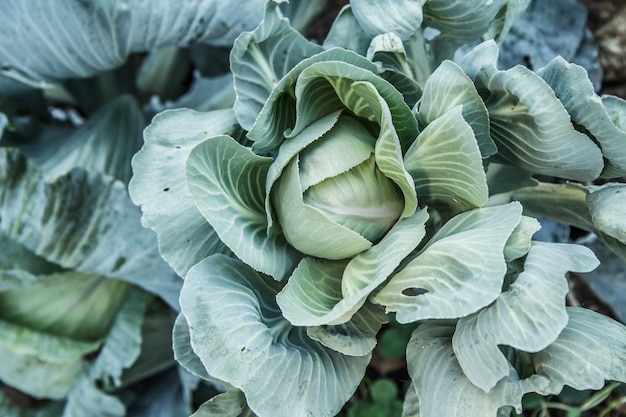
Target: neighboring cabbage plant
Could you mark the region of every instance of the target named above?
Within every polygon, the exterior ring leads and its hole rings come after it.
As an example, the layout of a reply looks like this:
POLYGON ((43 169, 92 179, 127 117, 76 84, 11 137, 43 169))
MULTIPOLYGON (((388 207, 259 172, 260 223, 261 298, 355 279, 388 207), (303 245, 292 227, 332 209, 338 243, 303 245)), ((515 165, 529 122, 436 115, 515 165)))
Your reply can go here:
POLYGON ((173 417, 183 417, 191 412, 190 392, 197 384, 177 369, 171 351, 171 334, 182 281, 159 255, 156 234, 142 226, 140 209, 129 199, 127 188, 131 175, 130 158, 142 146, 142 131, 155 110, 181 105, 205 110, 232 106, 234 96, 230 74, 213 70, 209 65, 194 64, 207 46, 212 56, 225 55, 240 32, 254 28, 262 20, 263 1, 246 1, 246 15, 232 12, 245 2, 195 1, 94 1, 57 0, 32 2, 17 1, 5 6, 0 17, 0 305, 0 414, 4 416, 74 417, 153 416, 158 412, 173 417), (161 374, 168 384, 158 383, 161 374), (153 395, 148 403, 141 396, 153 395))
POLYGON ((365 375, 379 331, 391 312, 399 323, 418 323, 405 352, 411 381, 404 405, 404 416, 492 416, 518 409, 525 393, 555 394, 567 385, 577 389, 600 389, 606 380, 626 381, 626 326, 586 309, 566 308, 567 272, 589 272, 599 264, 591 250, 575 244, 538 242, 531 238, 541 225, 532 215, 547 217, 597 233, 611 249, 624 254, 624 185, 609 183, 599 188, 582 184, 626 176, 626 102, 616 97, 597 97, 583 69, 558 58, 536 73, 520 65, 503 71, 497 67, 498 43, 487 39, 456 63, 450 59, 459 47, 480 37, 501 39, 528 2, 520 0, 354 1, 340 12, 322 46, 308 41, 280 16, 277 1, 267 1, 265 19, 255 30, 238 36, 230 55, 236 94, 234 108, 216 111, 170 110, 158 114, 144 133, 145 145, 133 160, 132 199, 143 208, 143 223, 158 233, 162 257, 185 279, 180 297, 181 311, 174 328, 174 353, 179 363, 200 378, 221 383, 228 391, 203 404, 193 416, 334 416, 344 407, 365 375))

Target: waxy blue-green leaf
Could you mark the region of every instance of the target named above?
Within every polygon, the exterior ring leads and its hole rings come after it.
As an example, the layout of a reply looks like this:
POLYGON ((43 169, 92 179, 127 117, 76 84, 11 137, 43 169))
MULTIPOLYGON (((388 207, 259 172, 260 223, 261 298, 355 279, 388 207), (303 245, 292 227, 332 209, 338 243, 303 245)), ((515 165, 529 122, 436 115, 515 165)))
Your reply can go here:
POLYGON ((259 416, 290 417, 296 415, 334 416, 356 389, 364 374, 371 355, 360 357, 346 356, 327 348, 308 337, 304 327, 293 327, 282 315, 276 303, 277 283, 251 269, 240 261, 220 255, 214 255, 196 265, 187 275, 181 294, 181 307, 189 326, 192 347, 205 366, 209 374, 232 385, 244 392, 249 406, 259 416))
POLYGON ((138 358, 142 348, 147 348, 142 345, 142 327, 149 302, 153 299, 152 295, 138 288, 132 288, 120 308, 95 361, 89 371, 89 378, 99 381, 104 389, 112 390, 119 387, 122 382, 122 372, 130 367, 138 358))
POLYGON ((246 131, 251 129, 272 91, 278 84, 279 80, 295 67, 301 61, 323 51, 322 47, 309 41, 290 26, 287 19, 280 17, 277 11, 278 4, 274 1, 268 1, 266 5, 265 16, 261 23, 254 31, 244 33, 238 37, 232 49, 230 59, 237 96, 234 108, 239 123, 246 131))
POLYGON ((476 417, 496 417, 500 408, 504 406, 514 406, 518 412, 522 412, 521 399, 525 393, 546 389, 550 382, 543 376, 535 375, 522 379, 512 368, 506 378, 502 380, 488 393, 475 386, 465 375, 454 354, 451 340, 455 330, 455 321, 432 321, 421 325, 415 330, 407 347, 407 365, 419 402, 419 415, 423 417, 455 416, 476 417))
POLYGON ((575 64, 567 63, 562 57, 557 57, 544 68, 538 71, 539 75, 548 83, 568 112, 573 123, 583 132, 591 136, 600 145, 605 163, 601 178, 614 178, 626 175, 626 123, 622 122, 621 128, 618 121, 626 118, 626 101, 616 97, 613 102, 620 104, 615 108, 621 110, 620 115, 614 119, 608 112, 603 103, 603 99, 597 95, 585 69, 575 64))
POLYGON ((377 335, 382 325, 388 322, 384 309, 367 301, 355 314, 349 321, 343 324, 332 326, 327 325, 308 327, 307 332, 308 336, 328 347, 345 355, 354 356, 363 356, 369 354, 375 348, 377 341, 377 335))
POLYGON ((89 171, 105 173, 127 184, 132 176, 130 161, 132 157, 140 148, 143 143, 142 138, 142 132, 145 126, 144 117, 135 99, 127 94, 105 105, 87 119, 88 120, 70 135, 54 140, 50 138, 43 138, 20 148, 24 153, 44 170, 46 178, 50 180, 65 174, 75 167, 80 167, 89 171))
POLYGON ((551 243, 535 242, 530 249, 524 265, 524 269, 510 287, 498 297, 494 303, 474 315, 460 319, 453 337, 453 346, 456 357, 468 379, 483 391, 488 392, 502 379, 508 376, 510 364, 498 346, 505 345, 527 352, 538 352, 556 340, 569 320, 563 300, 569 289, 565 275, 568 271, 575 272, 589 272, 598 265, 598 261, 590 250, 583 246, 551 243))
POLYGON ((541 375, 546 375, 550 380, 550 387, 547 393, 559 393, 565 384, 577 390, 601 389, 606 380, 612 380, 626 382, 626 329, 624 325, 606 316, 587 309, 568 307, 569 322, 556 341, 542 351, 532 356, 535 366, 541 375))
POLYGON ((189 331, 189 327, 183 314, 180 312, 175 321, 172 333, 172 342, 174 357, 177 362, 191 374, 199 378, 207 380, 213 380, 207 372, 199 357, 196 355, 191 346, 189 331))
POLYGON ((471 80, 463 72, 459 66, 451 61, 446 60, 433 72, 424 85, 422 97, 418 105, 418 120, 422 129, 456 106, 461 105, 463 117, 473 130, 483 158, 487 158, 497 152, 497 148, 489 133, 489 116, 484 103, 471 80))
POLYGON ((355 52, 363 56, 365 56, 371 40, 371 37, 366 34, 361 27, 355 17, 352 9, 349 5, 345 5, 339 12, 332 24, 322 46, 326 49, 338 47, 347 49, 355 52))
POLYGON ((590 216, 594 226, 598 231, 611 237, 626 245, 626 185, 618 183, 610 183, 598 189, 591 188, 590 192, 587 195, 586 200, 590 216))
POLYGON ((507 242, 504 249, 504 255, 507 262, 510 262, 527 254, 531 247, 532 243, 532 238, 535 233, 541 229, 541 225, 537 219, 523 215, 519 223, 512 233, 507 242))
POLYGON ((0 362, 0 378, 3 382, 35 397, 43 398, 64 399, 72 389, 82 373, 83 363, 83 356, 98 350, 101 341, 79 341, 64 337, 28 329, 22 326, 0 320, 0 353, 4 359, 0 362))
POLYGON ((213 253, 230 253, 229 249, 222 243, 215 231, 198 210, 193 201, 187 184, 185 164, 192 149, 209 137, 232 132, 238 123, 231 109, 205 113, 185 109, 165 111, 156 116, 144 132, 145 144, 132 161, 134 175, 129 185, 129 192, 135 204, 140 205, 143 211, 142 224, 157 232, 159 249, 163 258, 169 263, 179 276, 183 277, 191 266, 213 253))
POLYGON ((45 182, 43 171, 28 161, 25 156, 14 149, 3 148, 0 154, 0 229, 3 234, 42 258, 68 269, 87 274, 93 274, 126 281, 140 286, 162 297, 172 306, 177 307, 177 296, 181 283, 167 264, 161 259, 156 248, 156 238, 152 232, 142 227, 138 208, 133 205, 123 183, 100 173, 90 173, 77 168, 51 182, 45 182))
POLYGON ((229 47, 241 32, 252 29, 262 18, 264 0, 223 2, 215 0, 194 0, 180 4, 156 0, 123 2, 103 0, 88 2, 65 0, 51 2, 39 0, 35 2, 27 1, 16 1, 4 8, 0 21, 0 65, 7 74, 34 83, 42 81, 54 82, 62 79, 87 77, 122 65, 131 53, 145 51, 168 45, 188 46, 197 42, 229 47), (245 6, 245 14, 240 13, 245 6))
POLYGON ((486 177, 483 167, 480 150, 471 126, 463 118, 461 105, 448 110, 445 114, 431 122, 419 135, 404 157, 404 166, 413 179, 418 198, 428 205, 442 201, 457 211, 463 211, 483 206, 488 201, 488 193, 486 177))
POLYGON ((440 32, 432 42, 432 48, 436 56, 436 60, 440 62, 446 59, 451 59, 455 50, 463 44, 475 41, 488 32, 496 17, 507 4, 508 0, 478 0, 474 1, 456 0, 427 0, 424 5, 424 26, 436 29, 440 32))
POLYGON ((277 301, 284 315, 292 324, 300 326, 314 326, 343 324, 348 321, 365 302, 367 298, 378 286, 382 284, 402 261, 407 256, 415 249, 425 235, 425 224, 428 219, 427 210, 418 210, 413 216, 399 221, 377 245, 349 260, 331 262, 313 258, 305 258, 294 272, 287 284, 277 296, 277 301))
POLYGON ((223 242, 242 260, 257 270, 281 280, 290 274, 301 256, 280 236, 267 236, 267 216, 265 212, 265 202, 266 194, 265 185, 271 158, 256 155, 229 136, 216 136, 201 143, 192 150, 187 161, 187 182, 196 207, 213 227, 223 242))
MULTIPOLYGON (((377 74, 378 69, 376 65, 357 53, 341 48, 332 48, 301 61, 282 78, 278 82, 268 98, 256 121, 248 133, 248 138, 254 142, 252 148, 256 153, 268 153, 277 149, 283 142, 285 138, 285 132, 293 128, 296 120, 296 112, 294 90, 296 81, 303 71, 315 63, 322 62, 347 63, 377 74)), ((335 99, 330 96, 332 102, 325 101, 323 106, 325 110, 322 115, 329 114, 340 108, 335 99)), ((320 94, 319 90, 310 98, 317 99, 320 94)), ((325 90, 326 85, 322 83, 320 87, 325 90)))
POLYGON ((430 318, 458 318, 471 314, 494 301, 500 293, 507 268, 503 252, 510 235, 520 222, 522 207, 518 202, 502 206, 481 208, 458 214, 442 226, 438 231, 413 259, 391 278, 387 284, 374 296, 373 301, 385 306, 388 312, 396 312, 396 318, 402 324, 430 318))
POLYGON ((0 292, 0 319, 34 330, 83 341, 98 341, 106 335, 120 306, 125 300, 129 285, 127 282, 110 279, 102 276, 85 274, 73 271, 65 271, 48 275, 38 276, 36 281, 26 285, 0 292))
POLYGON ((590 138, 574 129, 569 115, 548 84, 533 72, 522 66, 518 66, 502 72, 496 68, 498 50, 494 41, 488 41, 479 45, 463 59, 461 66, 466 74, 472 79, 487 107, 491 123, 490 132, 499 152, 494 158, 498 162, 506 163, 518 166, 532 173, 578 180, 592 180, 598 177, 603 168, 602 153, 590 138))
POLYGON ((356 0, 351 0, 350 2, 354 15, 362 28, 369 36, 373 38, 380 34, 391 32, 400 37, 403 41, 408 40, 411 36, 415 34, 422 24, 423 17, 422 6, 426 1, 424 0, 356 0))
POLYGON ((233 389, 223 393, 219 394, 202 404, 190 417, 241 417, 250 416, 250 414, 242 414, 247 407, 245 397, 241 391, 233 389))

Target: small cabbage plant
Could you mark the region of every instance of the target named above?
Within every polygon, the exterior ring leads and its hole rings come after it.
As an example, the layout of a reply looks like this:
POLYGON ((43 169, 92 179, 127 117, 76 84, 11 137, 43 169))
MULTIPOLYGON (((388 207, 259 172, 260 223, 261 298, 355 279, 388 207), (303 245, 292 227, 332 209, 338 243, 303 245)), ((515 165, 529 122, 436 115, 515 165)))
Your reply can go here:
POLYGON ((540 224, 534 216, 548 218, 592 232, 626 261, 625 186, 608 180, 626 175, 626 101, 615 97, 598 97, 584 69, 558 57, 536 73, 522 66, 498 69, 498 44, 528 2, 520 0, 353 1, 340 12, 322 46, 309 41, 280 16, 277 1, 267 1, 264 21, 253 31, 240 34, 229 56, 237 93, 233 108, 208 112, 179 109, 160 112, 144 133, 145 145, 134 159, 130 195, 143 210, 143 223, 157 232, 162 256, 184 280, 174 332, 174 351, 178 362, 200 378, 221 383, 228 391, 203 404, 194 416, 335 416, 351 397, 364 376, 381 328, 392 312, 398 322, 418 324, 405 351, 411 382, 404 404, 404 416, 494 416, 520 406, 525 393, 558 394, 566 384, 577 389, 599 389, 606 380, 626 381, 626 327, 603 315, 565 305, 568 272, 589 272, 599 264, 592 251, 582 245, 533 241, 540 224), (452 60, 458 48, 483 36, 485 40, 457 61, 452 60), (590 185, 599 178, 605 185, 590 185))

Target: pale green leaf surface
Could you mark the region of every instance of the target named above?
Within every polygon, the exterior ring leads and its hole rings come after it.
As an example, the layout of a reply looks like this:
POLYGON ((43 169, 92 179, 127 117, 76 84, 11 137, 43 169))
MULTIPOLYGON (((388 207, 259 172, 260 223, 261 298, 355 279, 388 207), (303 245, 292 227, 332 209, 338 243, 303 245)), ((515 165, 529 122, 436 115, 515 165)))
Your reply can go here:
POLYGON ((500 293, 506 269, 503 249, 511 234, 520 222, 522 207, 517 202, 502 206, 482 208, 458 214, 446 223, 431 239, 424 248, 377 293, 373 301, 385 306, 388 312, 396 312, 396 318, 402 324, 430 318, 459 318, 470 314, 494 301, 500 293))
POLYGON ((54 140, 43 138, 25 146, 20 146, 20 150, 41 167, 45 174, 46 179, 52 180, 68 172, 75 167, 80 167, 89 171, 102 172, 127 184, 132 175, 130 159, 140 148, 143 143, 142 138, 142 132, 145 126, 144 116, 134 98, 124 95, 105 105, 87 119, 86 123, 77 128, 71 135, 54 140))
POLYGON ((355 17, 352 9, 349 5, 345 5, 339 12, 332 24, 326 37, 323 43, 324 49, 329 49, 337 47, 351 50, 361 55, 365 56, 371 40, 371 37, 366 34, 361 27, 355 17))
POLYGON ((415 330, 407 347, 407 365, 419 402, 419 416, 424 417, 456 416, 475 417, 495 417, 502 406, 513 406, 521 413, 521 399, 525 393, 545 388, 549 385, 547 379, 541 376, 535 375, 522 380, 512 368, 509 375, 498 383, 488 394, 470 382, 464 374, 455 357, 451 341, 455 328, 455 322, 437 321, 421 325, 415 330))
POLYGON ((295 67, 301 61, 323 51, 322 47, 314 43, 310 42, 290 26, 288 20, 279 16, 277 12, 278 3, 269 0, 266 4, 265 16, 262 22, 254 31, 244 33, 237 38, 230 55, 231 69, 234 75, 235 88, 237 95, 234 110, 241 126, 246 130, 251 129, 272 91, 278 84, 279 80, 295 67))
POLYGON ((482 37, 485 39, 495 38, 500 44, 504 38, 505 40, 507 35, 508 34, 518 18, 523 14, 531 2, 531 0, 507 0, 506 6, 502 9, 499 12, 491 23, 490 30, 482 37))
POLYGON ((592 190, 587 195, 586 199, 592 223, 598 231, 611 237, 626 245, 626 185, 614 183, 605 186, 597 190, 592 190))
POLYGON ((535 186, 537 184, 537 180, 533 179, 531 174, 516 166, 493 163, 489 163, 487 169, 487 173, 486 173, 488 188, 491 196, 513 190, 518 188, 535 186))
POLYGON ((287 2, 283 1, 278 2, 280 10, 285 17, 289 19, 290 25, 297 31, 301 33, 306 33, 310 26, 314 24, 316 20, 325 9, 328 3, 328 0, 322 0, 314 2, 307 0, 291 0, 287 2))
POLYGON ((48 274, 63 270, 57 265, 47 261, 43 257, 38 256, 3 233, 0 233, 0 246, 2 249, 0 252, 0 291, 27 285, 37 279, 33 275, 48 274), (23 276, 21 280, 13 281, 8 278, 8 274, 18 274, 23 276))
POLYGON ((211 380, 200 358, 196 355, 191 346, 191 342, 189 332, 189 327, 183 314, 179 313, 174 324, 172 335, 172 341, 174 357, 177 362, 184 368, 192 374, 199 378, 207 380, 211 380))
POLYGON ((415 34, 422 24, 423 16, 422 5, 426 0, 384 0, 380 1, 368 0, 351 0, 350 3, 355 17, 364 31, 372 38, 380 34, 391 32, 399 36, 403 41, 408 39, 415 34))
POLYGON ((474 41, 487 32, 503 6, 507 5, 507 0, 479 0, 475 1, 455 0, 427 0, 424 5, 424 26, 436 29, 441 33, 433 41, 431 46, 435 52, 438 61, 451 58, 454 51, 463 44, 474 41))
MULTIPOLYGON (((285 139, 285 132, 294 127, 296 116, 294 98, 294 85, 303 71, 312 65, 319 62, 338 62, 352 64, 367 71, 376 72, 378 67, 364 57, 353 52, 342 48, 332 48, 302 60, 283 77, 279 81, 269 96, 256 121, 248 133, 248 138, 254 142, 253 149, 257 152, 266 153, 277 149, 285 139)), ((334 102, 324 102, 324 115, 329 114, 341 107, 334 102)))
POLYGON ((383 309, 379 306, 366 302, 347 323, 334 326, 316 326, 307 328, 307 335, 311 338, 334 350, 346 355, 353 356, 363 356, 369 354, 373 350, 376 345, 377 341, 376 337, 382 325, 388 321, 387 317, 383 309))
POLYGON ((100 173, 90 173, 77 168, 51 182, 45 182, 43 172, 31 163, 17 150, 4 148, 0 157, 0 229, 4 234, 42 258, 68 269, 83 273, 99 275, 131 282, 157 294, 173 306, 177 307, 177 295, 181 284, 171 269, 160 257, 156 245, 156 235, 141 226, 139 209, 132 204, 124 184, 100 173))
POLYGON ((194 267, 187 276, 181 295, 181 305, 189 326, 192 347, 204 364, 209 374, 243 391, 251 409, 260 416, 287 417, 302 415, 334 416, 356 389, 364 374, 370 356, 349 357, 327 348, 306 336, 306 328, 293 327, 283 318, 275 301, 277 286, 269 277, 262 276, 241 262, 221 255, 214 255, 194 267))
POLYGON ((588 272, 598 266, 598 261, 590 250, 583 246, 551 243, 535 242, 530 249, 524 265, 524 269, 507 291, 503 292, 494 303, 472 316, 459 319, 452 341, 455 355, 467 378, 484 391, 489 392, 500 380, 508 375, 510 364, 498 347, 505 345, 527 352, 538 352, 556 340, 568 321, 564 300, 569 289, 565 275, 568 271, 577 272, 588 272))
POLYGON ((277 296, 277 301, 285 317, 294 325, 305 326, 335 325, 346 323, 365 302, 370 293, 386 280, 393 271, 408 254, 415 249, 425 235, 425 224, 428 218, 427 210, 420 210, 410 217, 399 221, 377 245, 347 261, 331 262, 313 258, 305 258, 294 272, 287 284, 277 296))
POLYGON ((106 335, 114 319, 120 305, 124 302, 129 286, 126 282, 95 275, 88 275, 73 271, 63 271, 63 272, 37 277, 36 281, 24 286, 0 292, 0 319, 34 330, 82 341, 99 341, 106 335))
MULTIPOLYGON (((405 206, 403 196, 394 183, 381 172, 372 154, 370 158, 346 172, 311 187, 304 194, 304 202, 320 211, 329 219, 359 234, 372 242, 378 241, 398 220, 405 206)), ((331 159, 339 154, 327 154, 331 159)), ((307 170, 305 165, 301 170, 307 170)))
POLYGON ((301 256, 280 235, 268 236, 267 216, 265 212, 265 186, 271 158, 256 155, 229 136, 216 136, 201 143, 192 150, 187 161, 187 180, 190 191, 197 208, 212 226, 225 244, 241 259, 255 269, 281 280, 290 274, 301 256))
POLYGON ((143 212, 142 223, 156 232, 158 237, 159 250, 164 259, 169 263, 179 276, 183 277, 191 266, 213 253, 230 253, 229 249, 222 243, 215 231, 198 210, 195 205, 187 184, 186 173, 186 162, 192 149, 198 144, 213 136, 232 132, 237 123, 234 114, 231 109, 204 113, 183 109, 165 111, 156 116, 144 132, 145 144, 134 158, 132 163, 134 174, 129 186, 129 191, 134 203, 141 206, 143 212))
POLYGON ((240 417, 246 406, 245 398, 242 392, 238 390, 229 390, 229 391, 219 394, 202 404, 190 417, 240 417))
POLYGON ((404 156, 404 162, 406 169, 413 179, 418 197, 428 205, 439 200, 459 211, 463 211, 483 206, 487 202, 488 196, 486 176, 483 168, 480 150, 471 126, 463 118, 461 105, 448 110, 445 114, 431 122, 419 135, 414 143, 404 156))
POLYGON ((604 385, 605 380, 613 380, 626 382, 626 326, 606 316, 587 309, 568 307, 569 322, 556 341, 542 351, 532 356, 539 375, 547 375, 551 381, 549 393, 559 393, 565 384, 577 390, 591 389, 598 390, 604 385))
POLYGON ((44 398, 61 399, 65 398, 74 386, 82 372, 82 356, 95 351, 100 347, 100 342, 82 342, 31 330, 23 327, 0 321, 0 355, 4 358, 0 362, 0 379, 5 383, 38 398, 44 398))
MULTIPOLYGON (((348 116, 340 116, 337 122, 329 131, 317 136, 320 140, 313 141, 300 152, 300 176, 303 192, 327 179, 339 176, 367 161, 373 155, 375 139, 364 126, 355 119, 348 116)), ((319 122, 319 121, 308 126, 303 132, 308 130, 319 122)), ((325 117, 319 120, 327 119, 325 117)))
POLYGON ((590 138, 574 129, 566 109, 556 97, 554 92, 544 80, 525 67, 517 66, 503 72, 496 68, 498 50, 494 41, 488 41, 479 45, 463 59, 461 66, 475 84, 488 109, 491 125, 491 136, 499 150, 495 161, 515 165, 533 173, 585 181, 597 178, 603 168, 603 160, 601 151, 590 138))
POLYGON ((433 72, 424 85, 422 97, 418 105, 418 119, 420 126, 424 127, 441 117, 451 109, 461 104, 463 117, 472 128, 483 158, 489 157, 497 152, 497 148, 490 136, 489 129, 489 116, 484 103, 474 85, 467 75, 463 73, 460 67, 451 61, 446 60, 433 72))
POLYGON ((532 242, 531 239, 536 232, 540 230, 541 226, 537 219, 522 215, 520 222, 514 230, 506 244, 504 250, 504 255, 507 262, 510 262, 527 254, 531 247, 532 242))
POLYGON ((305 203, 303 198, 298 169, 298 157, 289 163, 276 183, 272 196, 272 202, 276 211, 278 222, 281 226, 285 239, 295 248, 302 253, 326 259, 338 260, 351 257, 370 248, 373 244, 361 235, 331 220, 319 210, 305 203))
MULTIPOLYGON (((265 209, 267 214, 268 228, 268 233, 274 233, 274 210, 270 197, 276 180, 280 177, 290 161, 301 151, 306 147, 318 139, 322 138, 336 123, 341 114, 341 109, 323 117, 310 124, 297 135, 282 143, 274 160, 268 170, 266 182, 266 192, 265 209)), ((349 162, 359 161, 359 153, 351 153, 347 155, 348 162, 344 161, 344 158, 333 158, 332 161, 325 161, 326 164, 332 164, 335 170, 344 170, 353 165, 349 162)), ((301 173, 305 186, 310 183, 314 183, 319 181, 319 179, 306 180, 309 173, 301 173)), ((365 159, 364 154, 361 158, 365 159)))
POLYGON ((142 327, 147 306, 153 296, 138 288, 132 288, 124 302, 120 307, 117 315, 92 366, 89 370, 89 377, 93 380, 99 380, 105 389, 111 390, 120 387, 123 370, 129 368, 138 358, 142 348, 142 327))
POLYGON ((73 0, 49 1, 39 0, 34 2, 28 1, 17 1, 6 5, 0 18, 0 66, 10 75, 28 80, 32 83, 90 76, 102 71, 117 67, 122 64, 130 54, 169 45, 188 46, 197 42, 229 47, 241 32, 252 29, 262 18, 264 0, 222 2, 217 0, 193 0, 181 4, 157 0, 145 1, 132 0, 124 2, 103 0, 88 2, 78 2, 73 0), (239 11, 245 6, 246 13, 242 15, 239 11))
MULTIPOLYGON (((601 175, 605 178, 614 178, 626 175, 626 129, 621 128, 614 121, 603 104, 603 100, 597 95, 585 69, 575 64, 568 63, 560 56, 551 61, 545 68, 537 72, 551 87, 570 115, 573 122, 598 142, 605 159, 605 165, 601 175)), ((626 101, 616 98, 616 102, 621 101, 621 112, 623 118, 626 114, 626 101)))

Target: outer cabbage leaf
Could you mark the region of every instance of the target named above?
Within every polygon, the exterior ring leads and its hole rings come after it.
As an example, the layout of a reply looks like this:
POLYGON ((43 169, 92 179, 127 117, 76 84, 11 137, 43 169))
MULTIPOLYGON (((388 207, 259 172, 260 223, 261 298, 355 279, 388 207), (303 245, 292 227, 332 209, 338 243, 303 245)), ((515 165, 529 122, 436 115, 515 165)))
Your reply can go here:
POLYGON ((626 101, 617 97, 613 98, 618 113, 614 116, 607 111, 601 98, 596 94, 585 70, 580 66, 568 63, 562 57, 557 57, 538 73, 551 87, 570 115, 573 122, 578 129, 592 137, 599 145, 604 156, 605 162, 601 177, 606 178, 614 178, 626 175, 626 123, 619 124, 622 119, 626 118, 626 101))
POLYGON ((418 30, 422 24, 423 16, 422 6, 427 0, 384 0, 380 1, 366 0, 351 0, 350 3, 353 13, 363 30, 372 38, 378 35, 390 32, 395 34, 405 41, 411 38, 418 30))
POLYGON ((217 136, 204 141, 191 151, 187 164, 187 181, 191 194, 198 209, 215 229, 219 236, 238 257, 257 270, 273 276, 278 280, 288 276, 295 267, 301 255, 287 243, 282 235, 268 236, 267 216, 265 212, 265 185, 271 158, 258 156, 228 136, 217 136))
POLYGON ((359 357, 346 356, 325 347, 307 336, 305 328, 296 328, 283 318, 275 301, 278 286, 270 277, 262 276, 238 260, 219 255, 213 255, 192 268, 186 278, 181 295, 181 307, 189 326, 191 345, 210 375, 227 382, 244 392, 251 409, 260 416, 335 415, 354 392, 364 374, 371 355, 359 357))
POLYGON ((95 351, 99 348, 101 341, 79 341, 32 330, 0 320, 0 352, 3 358, 0 365, 0 379, 18 389, 36 397, 43 398, 64 399, 72 389, 82 373, 83 356, 95 351))
POLYGON ((522 412, 521 399, 524 394, 532 391, 545 390, 550 382, 544 377, 535 375, 522 380, 512 368, 508 376, 499 382, 488 394, 470 382, 456 360, 452 346, 452 338, 455 328, 455 323, 446 321, 433 321, 420 326, 415 330, 407 347, 407 358, 408 370, 414 385, 419 402, 419 415, 423 417, 454 416, 462 415, 469 417, 496 417, 500 408, 506 406, 514 406, 518 412, 522 412))
POLYGON ((494 303, 472 316, 459 319, 452 341, 455 354, 465 374, 473 383, 487 393, 503 378, 508 377, 510 364, 498 347, 504 345, 527 352, 538 352, 554 342, 568 322, 568 317, 563 300, 569 289, 565 276, 568 271, 577 272, 588 272, 598 266, 598 261, 590 250, 582 246, 536 242, 531 248, 525 261, 524 268, 515 281, 494 303))
POLYGON ((346 4, 340 11, 333 22, 325 39, 323 45, 324 49, 329 49, 337 47, 344 48, 355 52, 360 55, 365 56, 369 46, 371 39, 363 30, 354 15, 352 8, 346 4))
POLYGON ((559 393, 562 389, 566 385, 578 390, 592 389, 597 390, 601 388, 606 380, 612 380, 626 382, 626 326, 610 318, 587 309, 568 307, 569 322, 556 341, 540 352, 532 356, 538 373, 547 376, 551 381, 548 393, 559 393))
POLYGON ((518 166, 532 173, 578 180, 592 180, 598 177, 603 168, 602 152, 588 136, 575 130, 571 123, 569 114, 546 82, 527 68, 518 66, 502 72, 496 68, 497 55, 498 51, 495 42, 489 41, 478 46, 462 60, 461 66, 475 84, 488 109, 491 124, 490 128, 491 136, 499 150, 498 154, 493 157, 495 161, 518 166))
POLYGON ((212 253, 230 253, 229 249, 221 242, 217 234, 195 206, 186 180, 186 162, 192 149, 197 145, 209 137, 232 132, 237 124, 234 114, 231 109, 204 113, 183 109, 165 111, 156 116, 144 132, 145 144, 140 152, 134 158, 132 163, 134 174, 129 186, 129 192, 135 204, 140 205, 143 212, 142 223, 156 232, 158 237, 159 251, 163 257, 182 278, 189 268, 212 253))
POLYGON ((190 417, 242 417, 251 414, 243 414, 244 410, 247 408, 245 398, 242 392, 238 390, 230 390, 212 398, 201 405, 190 417))
POLYGON ((122 1, 102 0, 91 2, 80 2, 69 0, 50 2, 41 0, 36 2, 22 1, 13 2, 5 7, 0 22, 0 66, 11 76, 33 83, 44 81, 54 82, 62 79, 86 77, 121 65, 131 53, 149 50, 168 45, 188 46, 194 43, 205 43, 221 46, 230 46, 237 35, 246 30, 250 30, 261 20, 264 0, 224 2, 215 0, 195 0, 181 4, 157 0, 145 1, 122 1), (246 14, 242 15, 239 10, 245 5, 246 14))
POLYGON ((138 208, 129 200, 125 185, 101 173, 88 173, 80 169, 75 169, 51 183, 45 182, 43 173, 39 168, 29 163, 25 156, 14 149, 2 148, 0 156, 0 229, 3 234, 37 255, 70 270, 124 280, 146 288, 162 297, 173 306, 177 306, 177 294, 181 284, 169 267, 160 257, 156 249, 155 236, 140 225, 138 208))
POLYGON ((474 1, 456 0, 427 0, 424 5, 424 26, 436 29, 440 32, 432 42, 431 47, 435 54, 437 62, 451 58, 455 50, 462 45, 469 42, 474 42, 490 30, 496 17, 507 4, 509 0, 478 0, 474 1))
POLYGON ((405 167, 413 179, 418 197, 427 204, 435 206, 441 202, 454 208, 456 212, 464 211, 483 206, 488 201, 488 193, 486 176, 481 161, 481 153, 471 126, 463 118, 461 105, 448 110, 445 114, 431 122, 419 135, 404 157, 405 167))
POLYGON ((322 47, 314 43, 310 42, 290 26, 287 19, 281 17, 277 11, 278 3, 271 0, 266 3, 265 16, 262 22, 254 31, 245 33, 238 37, 231 52, 231 68, 234 75, 237 97, 234 107, 240 125, 246 130, 250 130, 270 94, 281 78, 285 75, 302 60, 323 51, 322 47))
POLYGON ((42 168, 47 179, 51 180, 69 172, 74 168, 79 167, 95 172, 103 172, 127 184, 132 175, 130 160, 142 145, 142 132, 145 126, 144 116, 134 98, 124 95, 105 105, 88 118, 87 122, 82 125, 71 134, 57 140, 45 137, 20 147, 21 151, 42 168))
POLYGON ((506 269, 504 254, 504 247, 512 233, 520 222, 522 207, 516 202, 504 206, 481 208, 458 214, 442 226, 429 241, 409 262, 405 264, 373 298, 374 302, 384 305, 388 311, 396 312, 396 318, 401 324, 431 318, 458 318, 472 313, 496 300, 501 291, 506 269))
POLYGON ((425 83, 422 97, 418 105, 417 114, 421 129, 434 121, 456 106, 461 105, 463 117, 472 128, 483 158, 489 157, 497 152, 496 146, 490 136, 489 127, 489 116, 485 105, 471 80, 463 72, 460 67, 451 61, 444 61, 432 74, 425 83))

